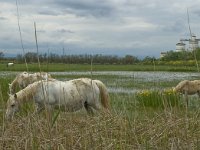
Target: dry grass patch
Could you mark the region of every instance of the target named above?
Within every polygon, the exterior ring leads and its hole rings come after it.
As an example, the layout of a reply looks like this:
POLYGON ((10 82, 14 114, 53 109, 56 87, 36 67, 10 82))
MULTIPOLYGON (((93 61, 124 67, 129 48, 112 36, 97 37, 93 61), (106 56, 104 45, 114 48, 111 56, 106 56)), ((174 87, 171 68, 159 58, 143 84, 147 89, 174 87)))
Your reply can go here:
POLYGON ((18 117, 10 123, 4 123, 5 128, 1 127, 0 149, 164 149, 162 148, 171 149, 199 149, 200 129, 200 119, 198 113, 192 113, 187 116, 182 113, 170 110, 159 113, 155 112, 154 117, 149 118, 148 115, 142 119, 138 117, 130 119, 125 118, 121 115, 107 115, 89 116, 78 113, 75 114, 61 113, 54 124, 50 121, 44 116, 41 115, 36 117, 27 116, 22 118, 18 117))

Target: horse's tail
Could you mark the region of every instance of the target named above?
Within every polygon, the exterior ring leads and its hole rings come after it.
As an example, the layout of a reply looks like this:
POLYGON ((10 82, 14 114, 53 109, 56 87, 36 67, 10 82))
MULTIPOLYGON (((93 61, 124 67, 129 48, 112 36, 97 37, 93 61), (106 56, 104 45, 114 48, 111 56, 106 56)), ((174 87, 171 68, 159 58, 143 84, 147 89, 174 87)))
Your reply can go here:
POLYGON ((106 87, 101 81, 97 80, 93 80, 96 84, 98 87, 100 91, 101 101, 102 106, 108 110, 110 109, 109 99, 109 95, 106 87))

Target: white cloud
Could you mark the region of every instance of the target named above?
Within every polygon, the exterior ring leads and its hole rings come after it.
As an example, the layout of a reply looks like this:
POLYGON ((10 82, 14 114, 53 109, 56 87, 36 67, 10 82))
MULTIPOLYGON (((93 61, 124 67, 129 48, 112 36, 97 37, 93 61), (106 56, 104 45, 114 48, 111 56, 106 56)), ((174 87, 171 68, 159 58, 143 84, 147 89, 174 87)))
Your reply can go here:
MULTIPOLYGON (((67 49, 71 49, 71 53, 85 53, 89 52, 96 53, 104 53, 120 55, 129 53, 133 55, 152 55, 159 56, 161 51, 175 49, 175 45, 181 37, 188 34, 187 19, 187 8, 189 9, 190 15, 190 20, 192 31, 198 36, 200 36, 199 31, 200 1, 196 0, 192 2, 185 0, 171 0, 167 1, 153 0, 145 1, 147 0, 82 0, 45 0, 41 1, 37 0, 33 1, 27 0, 18 0, 20 26, 26 51, 35 50, 34 23, 35 21, 37 25, 37 32, 39 47, 39 51, 45 51, 49 48, 54 49, 59 49, 63 47, 67 49)), ((0 41, 0 48, 10 53, 19 53, 21 50, 19 35, 16 3, 12 1, 4 1, 0 0, 1 9, 0 12, 0 24, 1 28, 0 41)))

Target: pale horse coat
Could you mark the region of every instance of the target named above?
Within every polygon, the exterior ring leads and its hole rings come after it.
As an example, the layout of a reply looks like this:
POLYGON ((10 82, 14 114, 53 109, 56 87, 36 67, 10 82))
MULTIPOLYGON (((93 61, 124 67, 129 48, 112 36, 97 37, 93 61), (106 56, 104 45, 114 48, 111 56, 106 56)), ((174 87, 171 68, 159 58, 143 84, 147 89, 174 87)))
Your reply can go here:
POLYGON ((200 96, 200 80, 195 80, 191 81, 187 80, 184 80, 179 83, 178 84, 174 89, 174 92, 178 92, 184 94, 185 96, 186 102, 188 106, 188 95, 191 95, 198 94, 199 98, 200 96))
POLYGON ((88 113, 93 113, 93 109, 100 110, 102 107, 106 110, 110 109, 109 108, 109 95, 107 89, 103 83, 101 81, 97 80, 93 80, 85 78, 81 79, 77 79, 64 82, 56 80, 52 81, 43 81, 45 80, 35 82, 35 83, 29 85, 29 86, 13 95, 10 96, 7 102, 6 118, 10 119, 11 118, 12 118, 15 112, 19 110, 20 106, 21 105, 25 102, 32 100, 36 101, 35 102, 38 106, 36 112, 40 112, 42 110, 46 107, 49 109, 56 108, 54 107, 59 108, 65 111, 71 111, 69 112, 80 110, 81 108, 85 108, 88 113))
POLYGON ((12 94, 16 93, 17 91, 17 87, 19 87, 19 89, 22 89, 26 87, 30 84, 36 82, 34 81, 45 80, 49 80, 53 79, 50 74, 43 72, 39 72, 31 74, 32 73, 25 72, 21 72, 23 73, 18 74, 14 80, 13 80, 11 84, 9 84, 9 93, 12 94))

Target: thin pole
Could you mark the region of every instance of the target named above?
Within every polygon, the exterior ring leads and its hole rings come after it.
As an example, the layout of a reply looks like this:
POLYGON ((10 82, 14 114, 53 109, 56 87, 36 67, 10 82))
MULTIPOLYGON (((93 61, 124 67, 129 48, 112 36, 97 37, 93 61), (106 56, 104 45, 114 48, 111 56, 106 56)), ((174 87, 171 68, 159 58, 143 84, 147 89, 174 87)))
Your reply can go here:
POLYGON ((25 51, 23 43, 22 35, 21 30, 20 23, 19 19, 20 21, 19 16, 19 12, 18 5, 18 1, 16 0, 17 13, 18 27, 19 32, 20 36, 20 40, 23 53, 25 63, 27 71, 28 73, 28 67, 26 58, 25 53, 25 51))

